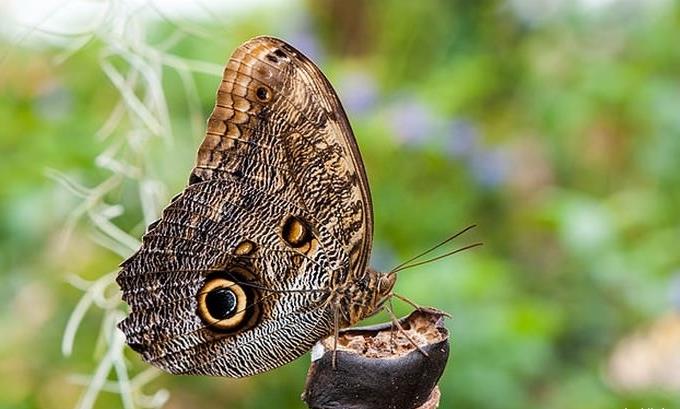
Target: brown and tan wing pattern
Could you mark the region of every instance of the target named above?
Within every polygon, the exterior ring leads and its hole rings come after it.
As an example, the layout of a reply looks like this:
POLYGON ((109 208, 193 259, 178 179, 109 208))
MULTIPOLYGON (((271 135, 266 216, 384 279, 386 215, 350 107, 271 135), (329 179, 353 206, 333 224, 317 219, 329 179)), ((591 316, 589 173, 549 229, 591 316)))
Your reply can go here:
POLYGON ((327 301, 333 286, 351 279, 365 269, 372 239, 372 211, 365 173, 351 129, 337 97, 326 78, 305 56, 283 41, 260 36, 241 45, 229 60, 188 187, 164 211, 161 219, 148 228, 139 251, 123 263, 117 280, 123 291, 123 298, 131 307, 130 315, 120 324, 129 345, 151 363, 171 372, 242 377, 269 370, 295 359, 333 330, 333 315, 327 301))
POLYGON ((191 177, 196 180, 223 179, 245 181, 249 185, 272 192, 272 199, 283 199, 300 205, 316 216, 319 222, 329 227, 345 251, 352 256, 352 271, 363 270, 370 252, 373 231, 371 199, 365 172, 358 148, 346 115, 334 90, 322 72, 307 58, 287 43, 271 37, 258 37, 245 43, 235 51, 228 63, 217 96, 216 106, 208 122, 207 136, 199 149, 197 163, 191 177))

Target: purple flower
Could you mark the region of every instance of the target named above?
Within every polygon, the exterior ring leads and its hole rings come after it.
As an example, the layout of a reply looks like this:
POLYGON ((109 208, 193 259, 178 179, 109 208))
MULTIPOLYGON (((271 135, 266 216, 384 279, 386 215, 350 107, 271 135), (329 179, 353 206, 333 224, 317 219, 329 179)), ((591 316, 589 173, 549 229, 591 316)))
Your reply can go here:
POLYGON ((506 179, 510 163, 509 158, 506 152, 498 148, 491 150, 481 150, 472 155, 469 160, 469 165, 473 176, 479 184, 485 187, 494 188, 502 184, 506 179))
POLYGON ((296 48, 316 64, 320 64, 325 58, 325 54, 316 36, 309 31, 302 28, 302 29, 294 32, 288 36, 287 40, 296 48))
POLYGON ((325 53, 313 29, 313 23, 311 17, 308 12, 302 12, 300 13, 295 13, 286 19, 283 37, 291 44, 316 64, 321 64, 325 57, 325 53))
POLYGON ((464 119, 454 119, 448 125, 448 131, 446 135, 445 148, 448 154, 455 158, 462 158, 474 154, 478 149, 478 144, 479 134, 473 123, 464 119))
POLYGON ((371 111, 376 105, 378 94, 377 86, 373 76, 366 72, 360 71, 354 71, 345 75, 341 80, 338 92, 345 108, 351 116, 360 115, 364 115, 371 111))
POLYGON ((389 119, 390 125, 394 133, 401 142, 408 145, 419 146, 432 139, 438 133, 438 129, 441 123, 441 119, 434 115, 430 109, 417 99, 413 97, 400 99, 390 110, 389 119))

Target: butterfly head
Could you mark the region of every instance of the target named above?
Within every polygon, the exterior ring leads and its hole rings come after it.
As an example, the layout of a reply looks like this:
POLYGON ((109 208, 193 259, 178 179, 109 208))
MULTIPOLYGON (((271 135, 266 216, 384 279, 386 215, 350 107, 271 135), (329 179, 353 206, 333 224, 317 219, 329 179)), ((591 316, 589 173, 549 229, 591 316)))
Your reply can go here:
POLYGON ((372 271, 377 274, 377 295, 379 300, 386 300, 391 294, 394 286, 396 282, 397 275, 393 272, 381 273, 382 272, 372 271))

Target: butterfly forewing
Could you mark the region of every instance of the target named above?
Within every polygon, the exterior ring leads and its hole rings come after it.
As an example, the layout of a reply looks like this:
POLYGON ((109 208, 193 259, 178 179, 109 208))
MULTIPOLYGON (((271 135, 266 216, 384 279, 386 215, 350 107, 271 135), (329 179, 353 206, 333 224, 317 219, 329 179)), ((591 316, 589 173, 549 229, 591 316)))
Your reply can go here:
POLYGON ((130 345, 150 362, 170 372, 234 376, 247 376, 277 367, 296 358, 333 330, 333 315, 326 301, 333 287, 365 269, 372 237, 372 210, 365 172, 352 131, 337 97, 324 75, 301 53, 280 40, 260 36, 241 45, 228 61, 207 130, 186 189, 165 209, 159 222, 146 232, 141 249, 123 264, 118 280, 132 313, 120 324, 130 345))
POLYGON ((291 46, 280 40, 268 37, 258 37, 244 44, 235 51, 226 66, 214 109, 208 122, 207 135, 199 150, 196 167, 192 173, 195 180, 222 178, 234 180, 245 179, 252 185, 270 192, 273 200, 286 200, 303 206, 334 233, 334 237, 346 253, 354 256, 352 270, 359 270, 365 266, 372 239, 372 207, 366 176, 357 145, 345 113, 333 89, 321 71, 307 58, 291 46))

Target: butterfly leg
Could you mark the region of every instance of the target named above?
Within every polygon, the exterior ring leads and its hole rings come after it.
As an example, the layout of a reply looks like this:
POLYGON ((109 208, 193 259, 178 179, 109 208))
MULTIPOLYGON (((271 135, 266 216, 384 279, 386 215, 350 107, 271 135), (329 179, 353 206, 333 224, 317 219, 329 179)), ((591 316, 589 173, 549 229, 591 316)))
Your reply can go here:
POLYGON ((394 347, 396 343, 394 335, 394 327, 395 329, 394 323, 392 320, 390 323, 390 352, 393 353, 394 353, 394 347))
POLYGON ((390 299, 385 307, 386 311, 387 311, 391 318, 392 322, 399 330, 409 341, 413 345, 425 356, 428 357, 428 353, 423 350, 411 337, 404 329, 399 322, 398 318, 396 316, 393 311, 392 304, 390 299))
MULTIPOLYGON (((410 305, 415 309, 420 311, 421 310, 431 310, 431 308, 429 307, 423 307, 414 302, 406 297, 402 295, 393 292, 389 295, 396 297, 410 305)), ((451 319, 451 315, 443 311, 440 311, 443 315, 451 319)))
POLYGON ((337 351, 339 331, 339 308, 338 304, 334 304, 334 340, 333 345, 332 368, 335 370, 337 367, 337 351))
POLYGON ((422 308, 421 306, 409 299, 399 294, 393 292, 390 294, 396 297, 410 305, 415 309, 417 310, 421 310, 422 308))

